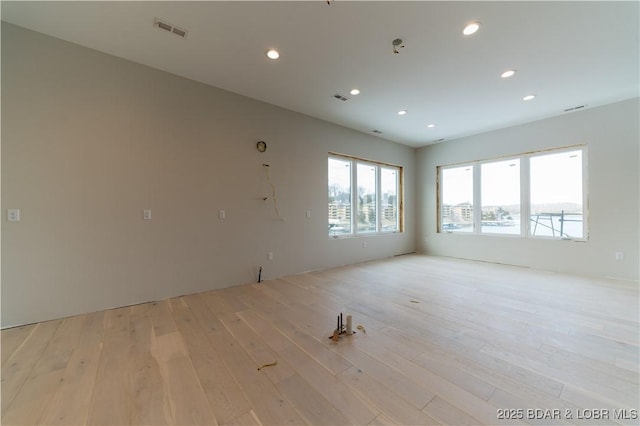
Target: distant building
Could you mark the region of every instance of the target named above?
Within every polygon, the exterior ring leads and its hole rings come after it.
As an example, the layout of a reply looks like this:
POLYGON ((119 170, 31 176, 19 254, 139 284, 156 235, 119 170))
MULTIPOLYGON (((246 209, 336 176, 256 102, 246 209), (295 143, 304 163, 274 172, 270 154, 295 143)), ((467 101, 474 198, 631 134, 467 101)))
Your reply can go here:
POLYGON ((345 222, 349 222, 351 217, 351 203, 330 203, 328 206, 328 214, 330 220, 336 221, 336 223, 345 222))
POLYGON ((464 222, 473 222, 473 205, 468 202, 458 204, 453 207, 453 216, 457 221, 464 222))
POLYGON ((383 210, 384 214, 384 218, 388 220, 394 220, 397 216, 397 210, 394 204, 387 204, 384 208, 383 210))
POLYGON ((453 211, 453 207, 454 206, 446 204, 448 205, 442 205, 441 217, 444 219, 447 218, 451 218, 453 211))

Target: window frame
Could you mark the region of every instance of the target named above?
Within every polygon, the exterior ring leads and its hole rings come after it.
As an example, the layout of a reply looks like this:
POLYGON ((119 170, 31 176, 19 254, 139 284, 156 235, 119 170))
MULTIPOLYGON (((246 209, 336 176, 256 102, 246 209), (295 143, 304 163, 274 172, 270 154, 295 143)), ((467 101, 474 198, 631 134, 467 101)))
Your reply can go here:
MULTIPOLYGON (((350 232, 346 233, 336 234, 327 233, 330 239, 343 238, 363 237, 395 234, 404 232, 404 168, 398 165, 389 163, 366 159, 348 155, 332 152, 328 153, 327 161, 332 159, 350 162, 350 182, 351 188, 350 201, 351 205, 350 232), (358 204, 358 182, 357 177, 358 171, 358 165, 375 166, 375 187, 376 227, 375 231, 358 231, 358 217, 359 213, 358 204), (381 188, 382 178, 381 168, 388 169, 393 169, 396 171, 397 223, 397 229, 393 230, 383 230, 383 217, 385 209, 382 203, 383 193, 381 188)), ((329 184, 329 176, 327 176, 326 182, 327 188, 329 184)), ((326 221, 329 223, 329 216, 326 221)))
POLYGON ((589 240, 588 175, 588 148, 586 144, 574 145, 529 152, 518 154, 436 166, 436 207, 437 211, 436 220, 436 233, 441 234, 474 235, 508 238, 526 238, 546 240, 568 240, 580 242, 585 242, 589 240), (582 237, 567 237, 557 236, 531 235, 531 188, 530 159, 535 157, 553 154, 559 154, 572 151, 581 151, 582 157, 582 237), (482 232, 481 168, 482 164, 512 160, 520 160, 520 233, 510 233, 482 232), (442 207, 443 193, 443 185, 442 170, 458 167, 472 167, 473 179, 473 213, 474 219, 472 232, 458 232, 443 229, 442 207))

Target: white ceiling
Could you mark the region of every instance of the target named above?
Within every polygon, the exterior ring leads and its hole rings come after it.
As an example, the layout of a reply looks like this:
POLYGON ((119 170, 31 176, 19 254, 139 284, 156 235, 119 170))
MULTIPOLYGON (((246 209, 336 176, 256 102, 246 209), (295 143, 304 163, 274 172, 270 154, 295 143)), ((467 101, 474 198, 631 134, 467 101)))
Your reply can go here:
POLYGON ((379 137, 416 147, 561 114, 565 109, 581 105, 592 107, 639 96, 639 2, 434 2, 430 1, 382 2, 312 0, 308 1, 208 2, 2 2, 1 14, 4 21, 279 106, 371 134, 374 128, 383 132, 379 137), (189 31, 185 40, 152 26, 156 17, 189 31), (476 19, 483 25, 477 34, 465 37, 461 32, 465 24, 476 19), (280 60, 267 61, 264 52, 273 46, 281 51, 280 60), (392 40, 402 37, 406 46, 397 54, 392 53, 392 40), (513 78, 501 79, 499 75, 509 67, 519 70, 513 78), (351 98, 346 103, 333 98, 336 92, 351 98), (522 96, 533 93, 538 97, 525 103, 522 96), (348 95, 353 87, 362 90, 359 96, 348 95), (409 111, 404 117, 396 114, 401 108, 409 111))

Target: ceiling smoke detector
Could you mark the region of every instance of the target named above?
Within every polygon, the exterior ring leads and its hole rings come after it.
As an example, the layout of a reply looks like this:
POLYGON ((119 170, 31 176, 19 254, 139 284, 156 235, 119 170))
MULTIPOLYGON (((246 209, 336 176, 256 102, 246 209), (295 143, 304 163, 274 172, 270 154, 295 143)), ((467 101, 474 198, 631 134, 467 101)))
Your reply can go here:
POLYGON ((169 23, 158 18, 155 18, 154 22, 154 26, 159 29, 165 31, 170 32, 174 34, 183 38, 186 38, 187 34, 186 30, 179 28, 169 23))
POLYGON ((399 52, 398 48, 404 48, 403 40, 401 38, 397 38, 392 41, 393 51, 394 54, 398 54, 399 52))

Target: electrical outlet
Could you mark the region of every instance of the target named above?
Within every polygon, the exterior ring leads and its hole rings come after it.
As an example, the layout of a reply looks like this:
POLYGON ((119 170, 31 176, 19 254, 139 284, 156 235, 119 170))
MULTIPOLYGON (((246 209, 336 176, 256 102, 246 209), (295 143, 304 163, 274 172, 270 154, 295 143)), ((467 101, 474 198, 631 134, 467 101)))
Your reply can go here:
POLYGON ((362 242, 362 247, 365 248, 368 246, 367 242, 365 241, 362 242))
POLYGON ((7 215, 8 221, 20 221, 20 210, 18 209, 8 209, 7 211, 7 215))
POLYGON ((306 210, 306 218, 309 219, 311 218, 311 210, 306 210))
POLYGON ((616 261, 623 261, 624 259, 624 253, 622 252, 617 252, 616 251, 615 256, 616 261))
POLYGON ((143 211, 143 219, 146 220, 151 220, 151 210, 147 209, 146 209, 144 210, 143 211))

